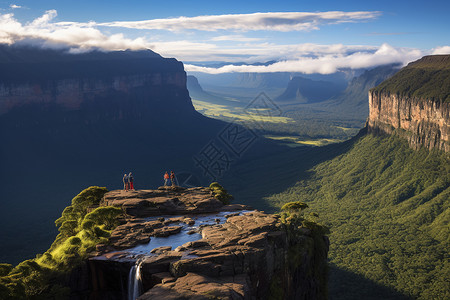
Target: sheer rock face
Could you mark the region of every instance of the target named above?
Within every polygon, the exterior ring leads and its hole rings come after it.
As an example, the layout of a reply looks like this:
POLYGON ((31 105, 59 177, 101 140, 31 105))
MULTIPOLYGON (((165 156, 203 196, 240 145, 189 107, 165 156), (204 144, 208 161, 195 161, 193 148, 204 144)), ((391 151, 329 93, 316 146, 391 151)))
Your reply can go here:
POLYGON ((430 149, 439 149, 447 152, 450 151, 450 103, 436 100, 413 98, 391 94, 385 92, 369 91, 369 105, 370 111, 368 121, 369 132, 392 134, 395 130, 401 136, 407 139, 411 146, 415 149, 422 147, 430 149))
POLYGON ((62 112, 81 111, 85 114, 84 119, 88 121, 99 119, 117 120, 124 119, 128 117, 137 118, 152 111, 172 111, 194 112, 186 86, 186 75, 182 63, 174 59, 164 58, 150 51, 121 51, 108 53, 96 52, 75 55, 71 55, 61 51, 47 51, 39 49, 27 50, 16 48, 0 47, 0 52, 7 53, 0 61, 0 116, 17 109, 23 109, 28 107, 33 110, 58 109, 62 112), (30 55, 36 59, 27 59, 30 55), (14 57, 9 60, 4 57, 14 57))
POLYGON ((170 247, 158 247, 140 260, 143 293, 138 299, 274 299, 327 299, 327 263, 328 239, 324 236, 312 234, 311 230, 303 228, 295 234, 289 232, 276 215, 267 214, 259 211, 241 212, 249 207, 237 205, 219 205, 211 195, 208 188, 181 189, 176 188, 130 192, 113 191, 106 194, 102 204, 118 206, 135 215, 127 215, 125 224, 119 226, 112 233, 109 246, 98 248, 98 256, 89 259, 93 289, 90 294, 92 299, 101 299, 106 295, 111 299, 120 299, 127 292, 126 283, 120 281, 120 276, 110 276, 113 270, 122 270, 121 278, 128 278, 126 270, 136 262, 127 255, 127 249, 135 245, 133 239, 140 239, 139 243, 143 243, 163 232, 175 234, 176 225, 192 223, 193 219, 187 217, 197 214, 236 211, 226 215, 226 223, 198 227, 201 233, 200 240, 188 242, 174 249, 170 247), (135 214, 136 209, 130 209, 134 204, 142 208, 142 201, 146 201, 155 210, 146 210, 141 214, 135 214), (160 213, 167 215, 170 210, 174 214, 190 214, 149 220, 144 216, 154 216, 160 213), (177 198, 176 204, 172 201, 177 198))
POLYGON ((138 88, 150 88, 168 86, 182 90, 185 86, 186 77, 183 70, 173 73, 152 73, 150 69, 148 74, 144 74, 125 76, 119 76, 113 77, 107 80, 103 78, 63 78, 59 80, 51 80, 44 82, 23 82, 14 84, 6 83, 0 84, 0 114, 6 113, 13 108, 28 104, 58 104, 69 110, 80 109, 83 102, 95 99, 113 93, 129 93, 138 88))

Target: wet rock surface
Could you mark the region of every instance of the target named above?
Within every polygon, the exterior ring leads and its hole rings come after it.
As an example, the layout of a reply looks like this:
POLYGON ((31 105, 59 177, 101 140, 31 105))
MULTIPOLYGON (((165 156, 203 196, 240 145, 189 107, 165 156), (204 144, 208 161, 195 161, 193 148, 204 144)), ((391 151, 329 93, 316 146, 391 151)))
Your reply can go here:
MULTIPOLYGON (((293 240, 276 216, 257 211, 235 211, 249 207, 239 205, 229 206, 217 203, 206 188, 181 190, 177 189, 132 192, 114 191, 105 195, 104 204, 119 206, 128 212, 137 213, 127 217, 127 222, 114 230, 110 240, 111 244, 99 249, 98 256, 90 259, 93 264, 99 261, 104 274, 109 260, 114 265, 121 263, 131 267, 137 259, 141 270, 142 294, 138 299, 267 299, 275 296, 281 299, 326 299, 326 266, 327 241, 325 237, 320 237, 322 246, 326 243, 326 249, 317 252, 319 245, 307 230, 300 236, 293 240), (148 253, 132 256, 130 248, 140 243, 145 243, 159 237, 175 235, 183 229, 187 236, 186 226, 195 226, 196 234, 201 233, 197 240, 189 241, 178 247, 171 245, 149 248, 148 253), (223 214, 218 218, 220 225, 215 222, 216 215, 212 216, 209 224, 204 226, 195 218, 195 213, 219 213, 223 214), (144 218, 132 204, 142 207, 151 207, 153 219, 144 218), (189 212, 188 215, 171 217, 154 215, 155 210, 167 215, 170 208, 174 213, 189 212), (291 263, 292 252, 300 263, 291 263)), ((98 295, 103 294, 97 290, 98 295)), ((109 285, 105 283, 104 288, 109 285)))

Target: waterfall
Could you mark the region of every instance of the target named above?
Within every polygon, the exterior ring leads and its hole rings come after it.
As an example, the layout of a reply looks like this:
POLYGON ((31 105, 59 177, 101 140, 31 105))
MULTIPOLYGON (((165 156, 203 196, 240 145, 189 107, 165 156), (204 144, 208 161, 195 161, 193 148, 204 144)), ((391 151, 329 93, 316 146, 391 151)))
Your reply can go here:
POLYGON ((135 300, 140 296, 142 292, 141 273, 141 265, 142 261, 141 260, 137 260, 134 266, 133 265, 130 269, 128 281, 128 300, 135 300))

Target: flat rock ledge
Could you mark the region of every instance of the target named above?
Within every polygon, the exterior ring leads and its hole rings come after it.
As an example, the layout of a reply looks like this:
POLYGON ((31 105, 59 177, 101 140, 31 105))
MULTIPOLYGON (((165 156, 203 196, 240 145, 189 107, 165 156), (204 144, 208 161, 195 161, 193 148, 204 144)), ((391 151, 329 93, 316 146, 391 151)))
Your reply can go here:
POLYGON ((210 189, 204 187, 188 188, 184 188, 176 186, 161 187, 156 190, 135 190, 131 191, 117 190, 106 193, 101 205, 115 206, 123 208, 127 215, 135 217, 143 217, 167 215, 178 215, 201 214, 211 213, 223 211, 233 211, 251 209, 249 206, 237 204, 225 205, 214 197, 210 189))
MULTIPOLYGON (((190 189, 168 188, 167 189, 136 191, 131 192, 113 191, 106 194, 101 205, 111 205, 121 207, 129 214, 125 224, 118 226, 113 232, 110 238, 111 246, 98 245, 98 255, 104 258, 97 262, 97 273, 107 274, 109 269, 119 261, 121 255, 126 256, 126 250, 140 243, 147 243, 152 236, 165 236, 178 233, 180 227, 173 223, 192 224, 193 220, 188 215, 231 211, 237 211, 226 215, 226 223, 199 227, 202 238, 175 248, 169 247, 159 247, 140 260, 143 293, 138 300, 180 299, 326 299, 326 292, 328 239, 323 235, 318 243, 317 237, 313 237, 309 229, 300 230, 301 234, 293 238, 289 235, 277 216, 257 211, 239 213, 250 208, 244 205, 224 205, 213 196, 208 188, 194 188, 190 189), (147 222, 144 216, 180 215, 176 217, 157 218, 147 222), (111 267, 106 263, 111 259, 111 267)), ((98 286, 115 286, 97 277, 98 286)), ((93 291, 99 295, 106 291, 93 291)))
POLYGON ((202 187, 192 188, 184 188, 176 186, 161 187, 157 190, 141 190, 131 191, 117 190, 106 193, 100 205, 103 206, 110 206, 121 207, 126 214, 125 223, 119 226, 113 231, 109 240, 109 245, 97 245, 98 255, 113 251, 129 249, 141 244, 149 243, 151 237, 166 237, 180 232, 181 227, 172 225, 175 223, 184 223, 190 225, 194 225, 195 221, 187 216, 192 215, 251 210, 250 206, 237 204, 225 205, 214 197, 210 189, 202 187), (150 221, 146 221, 145 217, 154 217, 159 216, 160 218, 150 221), (177 217, 166 217, 172 215, 177 215, 177 217), (185 215, 186 217, 178 217, 181 215, 185 215))

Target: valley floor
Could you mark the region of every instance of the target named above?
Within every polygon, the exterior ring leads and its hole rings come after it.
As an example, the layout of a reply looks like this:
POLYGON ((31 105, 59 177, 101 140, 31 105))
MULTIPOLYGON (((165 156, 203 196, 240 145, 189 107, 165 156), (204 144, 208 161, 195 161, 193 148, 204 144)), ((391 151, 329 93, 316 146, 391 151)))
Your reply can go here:
MULTIPOLYGON (((330 237, 331 245, 329 258, 332 265, 330 283, 330 299, 403 299, 408 297, 423 299, 448 299, 450 295, 448 282, 450 266, 448 250, 450 246, 449 239, 450 159, 447 153, 427 150, 414 151, 408 147, 407 143, 394 136, 384 137, 366 135, 347 144, 349 151, 337 152, 333 159, 319 163, 299 174, 293 184, 282 192, 266 197, 267 202, 275 207, 279 207, 287 202, 300 200, 306 202, 311 210, 318 213, 322 222, 331 229, 330 237)), ((264 175, 276 180, 278 176, 269 172, 264 175)), ((298 167, 293 163, 292 168, 298 167)))

